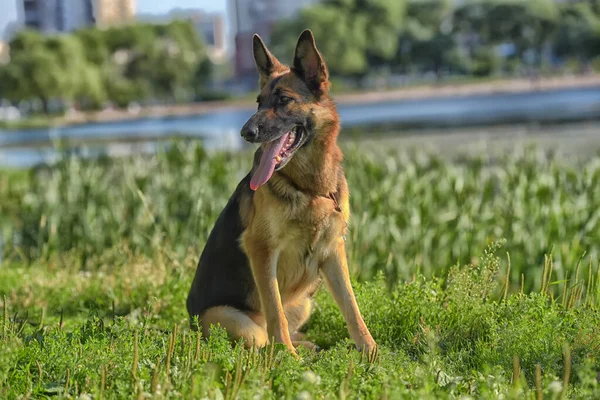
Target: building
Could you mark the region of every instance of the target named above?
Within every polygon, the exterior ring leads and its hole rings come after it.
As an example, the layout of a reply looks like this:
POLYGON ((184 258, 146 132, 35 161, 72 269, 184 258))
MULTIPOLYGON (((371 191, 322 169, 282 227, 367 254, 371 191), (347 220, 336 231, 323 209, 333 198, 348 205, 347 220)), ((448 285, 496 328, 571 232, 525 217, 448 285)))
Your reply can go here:
POLYGON ((189 17, 200 37, 201 37, 208 48, 208 55, 214 63, 220 63, 225 61, 227 53, 226 52, 226 35, 225 22, 223 16, 219 14, 213 14, 197 13, 189 17))
POLYGON ((292 17, 303 8, 309 6, 318 2, 320 0, 230 0, 230 7, 233 13, 235 49, 235 69, 236 77, 241 80, 254 79, 256 75, 255 66, 252 51, 252 36, 257 32, 268 44, 273 27, 276 22, 283 19, 292 17))
POLYGON ((187 20, 191 22, 207 47, 208 54, 212 62, 218 64, 224 62, 227 57, 227 32, 223 15, 216 13, 212 14, 206 13, 201 10, 191 9, 175 9, 166 14, 160 15, 146 14, 138 15, 138 20, 152 23, 165 24, 175 20, 187 20))
POLYGON ((17 9, 17 19, 23 27, 38 30, 43 33, 53 33, 68 32, 92 26, 111 26, 130 22, 134 19, 136 8, 135 0, 18 0, 20 4, 17 9))
POLYGON ((88 27, 94 25, 95 23, 93 4, 93 0, 57 0, 57 23, 59 32, 67 32, 88 27))
POLYGON ((22 6, 23 14, 23 23, 24 27, 41 31, 42 32, 52 32, 56 30, 56 25, 57 19, 53 12, 55 12, 54 1, 46 0, 23 0, 22 6))
POLYGON ((48 33, 67 32, 87 27, 94 24, 93 0, 22 0, 21 17, 21 21, 25 27, 38 30, 44 33, 48 33))
POLYGON ((136 0, 94 0, 94 14, 97 26, 103 27, 126 24, 131 22, 135 19, 136 9, 136 0))

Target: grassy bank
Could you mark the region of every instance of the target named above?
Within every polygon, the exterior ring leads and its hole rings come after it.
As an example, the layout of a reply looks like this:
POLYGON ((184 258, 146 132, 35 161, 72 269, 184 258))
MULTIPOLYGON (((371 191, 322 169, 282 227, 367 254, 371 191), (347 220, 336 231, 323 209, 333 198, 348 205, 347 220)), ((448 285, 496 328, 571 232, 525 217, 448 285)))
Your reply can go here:
MULTIPOLYGON (((525 290, 538 286, 545 256, 552 253, 557 279, 566 279, 584 253, 595 260, 600 253, 600 164, 598 157, 571 161, 534 148, 526 147, 491 157, 486 154, 472 154, 450 160, 431 153, 392 151, 361 151, 361 146, 346 144, 346 172, 351 190, 352 230, 348 248, 351 262, 361 280, 368 280, 381 270, 391 282, 410 278, 417 266, 426 276, 444 272, 455 263, 467 264, 492 240, 505 237, 515 265, 510 278, 517 285, 525 269, 534 271, 525 281, 525 290)), ((137 252, 153 257, 167 248, 182 258, 188 251, 199 252, 213 224, 239 180, 245 175, 251 162, 251 153, 234 154, 209 154, 202 147, 179 142, 167 152, 154 156, 145 155, 128 159, 87 161, 79 159, 66 160, 54 168, 30 173, 22 180, 5 174, 0 175, 0 216, 6 257, 24 262, 49 259, 67 253, 78 255, 80 268, 93 269, 97 264, 96 258, 114 252, 116 247, 125 243, 137 252)))
POLYGON ((0 397, 46 397, 73 398, 83 394, 95 397, 214 398, 456 398, 464 395, 479 398, 547 398, 592 398, 600 396, 597 374, 600 369, 600 279, 598 262, 600 245, 600 158, 566 159, 532 148, 517 149, 499 157, 471 153, 451 160, 424 152, 370 151, 347 142, 345 160, 353 213, 347 247, 358 299, 366 320, 381 347, 378 361, 371 365, 350 347, 342 317, 324 288, 317 295, 316 310, 306 329, 308 337, 328 350, 315 354, 304 352, 300 362, 273 348, 251 351, 230 347, 222 334, 216 334, 207 342, 188 330, 184 303, 200 251, 214 222, 239 179, 246 173, 252 155, 208 154, 201 148, 178 142, 167 153, 116 160, 66 160, 53 169, 27 173, 0 173, 0 227, 3 259, 0 269, 0 298, 3 310, 0 361, 0 397))

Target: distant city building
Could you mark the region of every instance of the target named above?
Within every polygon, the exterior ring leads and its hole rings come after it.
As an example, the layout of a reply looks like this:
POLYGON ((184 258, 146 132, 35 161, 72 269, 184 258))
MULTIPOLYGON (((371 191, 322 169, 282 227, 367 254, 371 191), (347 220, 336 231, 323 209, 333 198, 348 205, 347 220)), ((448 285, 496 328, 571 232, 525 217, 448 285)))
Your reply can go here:
POLYGON ((87 27, 94 24, 94 12, 92 0, 22 0, 21 16, 20 20, 25 27, 38 30, 44 33, 49 33, 66 32, 87 27))
POLYGON ((257 32, 268 43, 274 24, 278 21, 287 18, 293 17, 301 9, 319 2, 319 0, 230 0, 231 4, 231 8, 234 14, 235 62, 235 70, 236 76, 240 79, 245 79, 252 77, 256 74, 252 51, 252 36, 257 32))
POLYGON ((217 13, 213 14, 206 13, 200 10, 190 9, 176 9, 164 15, 144 14, 138 15, 138 20, 153 23, 167 23, 173 20, 189 20, 193 25, 205 44, 208 48, 208 55, 214 63, 220 63, 225 61, 227 56, 227 32, 223 15, 217 13))
POLYGON ((53 5, 54 1, 44 0, 23 0, 22 6, 23 12, 23 23, 26 28, 35 29, 44 32, 52 32, 56 30, 57 19, 55 13, 56 9, 53 5))
POLYGON ((130 22, 134 19, 136 8, 135 0, 16 0, 21 3, 17 5, 17 17, 16 21, 19 26, 37 30, 43 33, 51 33, 69 32, 79 29, 97 25, 102 27, 122 24, 130 22))
POLYGON ((92 0, 57 0, 58 7, 57 10, 57 14, 59 15, 60 31, 71 31, 88 27, 94 25, 95 21, 93 5, 92 0))
POLYGON ((103 27, 126 24, 131 22, 134 20, 136 11, 136 0, 94 0, 94 13, 97 25, 103 27))
POLYGON ((225 60, 226 56, 226 32, 224 18, 222 15, 216 14, 207 14, 199 13, 189 17, 196 29, 198 33, 208 47, 209 55, 213 62, 219 63, 225 60))

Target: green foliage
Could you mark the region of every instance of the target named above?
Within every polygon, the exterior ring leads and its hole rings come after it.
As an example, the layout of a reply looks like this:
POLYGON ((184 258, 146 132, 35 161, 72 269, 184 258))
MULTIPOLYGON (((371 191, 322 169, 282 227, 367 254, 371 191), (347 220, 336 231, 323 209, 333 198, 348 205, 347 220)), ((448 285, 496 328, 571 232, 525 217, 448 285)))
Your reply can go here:
POLYGON ((369 65, 367 60, 387 61, 394 57, 398 45, 399 35, 405 13, 405 0, 379 0, 375 1, 355 0, 340 1, 336 0, 330 0, 302 10, 298 18, 292 21, 285 21, 278 23, 272 36, 274 50, 279 54, 292 54, 299 33, 306 28, 312 29, 317 39, 320 51, 325 55, 328 66, 333 74, 337 74, 349 76, 360 76, 365 74, 369 65))
MULTIPOLYGON (((461 2, 442 0, 325 0, 301 10, 294 18, 276 23, 271 36, 271 45, 276 54, 287 59, 291 58, 299 33, 306 28, 312 29, 334 77, 355 79, 359 86, 367 75, 394 72, 413 74, 433 72, 441 79, 447 74, 458 75, 487 76, 502 74, 519 75, 527 68, 545 72, 556 56, 566 71, 572 66, 593 67, 600 56, 600 8, 597 1, 558 2, 553 0, 467 0, 461 2), (501 55, 499 46, 514 45, 514 53, 501 55)), ((72 104, 84 109, 101 107, 107 100, 123 108, 134 102, 186 102, 206 98, 207 81, 221 79, 224 69, 213 69, 205 49, 191 23, 175 21, 166 25, 136 24, 106 29, 85 29, 66 36, 44 37, 33 31, 23 30, 11 42, 11 63, 0 68, 0 90, 3 96, 14 102, 25 100, 41 100, 46 107, 57 102, 64 108, 72 104)))
POLYGON ((352 348, 341 313, 325 289, 317 293, 315 311, 305 329, 308 338, 327 350, 314 354, 302 349, 300 361, 273 347, 256 351, 230 345, 223 330, 216 328, 208 341, 188 329, 185 300, 204 241, 233 189, 250 165, 251 154, 206 153, 202 147, 176 142, 157 155, 116 160, 67 158, 52 169, 0 173, 0 236, 4 251, 0 274, 0 397, 75 398, 81 395, 106 398, 153 397, 228 398, 461 398, 536 398, 538 386, 545 398, 559 397, 567 377, 566 397, 586 399, 600 397, 600 385, 596 378, 600 365, 600 268, 598 264, 600 163, 598 156, 576 162, 529 149, 492 160, 476 154, 452 162, 421 152, 383 152, 347 145, 345 151, 353 214, 347 246, 357 299, 366 322, 380 347, 379 360, 371 365, 352 348), (491 241, 502 236, 509 241, 491 241))
MULTIPOLYGON (((561 281, 573 274, 584 252, 594 260, 600 253, 600 164, 597 158, 574 163, 529 147, 494 159, 481 155, 470 155, 460 163, 452 163, 434 155, 418 152, 366 152, 353 145, 346 145, 346 172, 351 190, 351 217, 348 251, 351 269, 360 269, 359 280, 368 280, 382 270, 391 283, 410 278, 416 266, 427 276, 447 274, 449 265, 468 263, 490 239, 505 237, 515 266, 510 273, 516 288, 526 265, 525 290, 539 286, 546 254, 553 254, 555 279, 561 281)), ((112 254, 117 257, 123 244, 136 253, 154 256, 164 247, 183 258, 191 248, 198 254, 213 224, 237 183, 247 172, 251 155, 208 154, 200 147, 178 142, 157 155, 110 161, 106 160, 88 161, 68 157, 55 168, 32 173, 23 181, 0 179, 0 226, 4 239, 4 256, 10 260, 29 262, 52 259, 66 252, 77 255, 78 267, 92 269, 98 266, 97 257, 112 254)), ((550 290, 560 294, 563 285, 553 285, 550 290)), ((582 275, 587 277, 589 267, 583 262, 582 275)))
POLYGON ((0 88, 7 97, 14 101, 40 99, 46 104, 51 100, 60 101, 65 108, 75 101, 80 108, 98 108, 108 100, 124 107, 133 101, 166 100, 189 101, 195 96, 195 90, 202 90, 210 76, 209 62, 203 45, 191 23, 176 21, 166 25, 138 24, 104 30, 93 28, 78 31, 71 35, 43 36, 33 31, 23 30, 11 42, 11 62, 0 71, 3 81, 0 88))
POLYGON ((99 76, 93 74, 94 70, 88 71, 88 65, 85 57, 82 43, 73 36, 57 36, 46 39, 45 46, 48 51, 53 54, 56 59, 56 65, 63 80, 56 85, 56 90, 59 91, 54 97, 58 98, 62 96, 63 100, 69 102, 73 101, 78 94, 82 94, 93 88, 93 85, 99 86, 99 76), (96 83, 90 80, 96 79, 96 83))
POLYGON ((296 21, 276 23, 272 37, 272 49, 280 57, 292 58, 299 32, 306 28, 311 29, 317 38, 320 51, 324 54, 331 74, 348 75, 357 75, 366 72, 367 64, 364 49, 366 41, 362 34, 364 30, 366 21, 359 19, 353 19, 344 14, 340 14, 336 7, 326 4, 322 4, 303 10, 296 21), (337 22, 332 25, 332 21, 337 22))
POLYGON ((72 88, 71 82, 73 78, 63 72, 66 57, 74 55, 69 48, 61 47, 62 41, 54 40, 46 45, 46 39, 37 32, 24 30, 18 34, 11 43, 11 62, 4 69, 3 75, 6 83, 3 87, 3 91, 10 100, 17 101, 24 99, 38 99, 42 101, 46 110, 50 100, 65 96, 67 100, 69 96, 68 90, 72 88))
POLYGON ((492 75, 501 72, 515 74, 521 64, 539 69, 548 62, 544 53, 549 45, 560 58, 580 58, 587 62, 600 54, 600 9, 595 1, 567 2, 560 4, 553 0, 470 0, 459 2, 444 0, 361 1, 357 0, 330 0, 304 9, 296 19, 279 23, 271 37, 277 54, 291 54, 299 31, 309 27, 315 32, 319 47, 325 55, 333 74, 360 78, 373 69, 386 67, 408 73, 433 71, 440 75, 446 71, 456 74, 492 75), (515 45, 515 52, 503 66, 497 52, 497 46, 509 43, 515 45))
POLYGON ((415 398, 535 398, 537 385, 546 398, 556 398, 561 389, 564 373, 563 348, 567 344, 572 374, 565 394, 572 398, 597 398, 600 392, 596 376, 600 363, 600 313, 595 302, 578 301, 567 307, 543 294, 514 294, 505 299, 490 295, 499 268, 504 268, 496 254, 501 244, 494 244, 484 253, 479 266, 453 268, 446 282, 417 275, 412 281, 400 284, 389 292, 382 274, 367 284, 354 284, 362 313, 380 347, 378 360, 372 365, 353 349, 340 313, 326 290, 317 292, 316 310, 307 327, 307 336, 326 348, 317 354, 301 349, 301 360, 295 360, 279 346, 248 350, 239 345, 231 346, 224 331, 216 326, 208 340, 189 330, 184 305, 196 262, 196 254, 174 264, 169 256, 146 258, 123 252, 117 262, 106 258, 100 270, 78 273, 69 254, 59 263, 37 263, 27 268, 4 264, 0 275, 0 397, 13 399, 18 396, 72 398, 85 395, 106 398, 152 397, 227 398, 415 398), (520 359, 520 379, 512 381, 514 355, 520 359), (541 380, 536 384, 535 369, 541 367, 541 380))
POLYGON ((408 2, 407 15, 407 22, 402 33, 401 40, 397 61, 403 66, 439 73, 441 68, 449 65, 452 53, 456 48, 456 39, 453 35, 451 22, 453 9, 451 1, 446 0, 412 0, 408 2))
POLYGON ((492 75, 500 70, 501 61, 499 57, 494 50, 483 48, 475 50, 472 58, 471 71, 473 75, 478 76, 488 76, 492 75))
POLYGON ((555 49, 560 56, 566 57, 587 59, 597 57, 600 53, 600 7, 598 7, 598 2, 579 2, 570 6, 564 7, 561 11, 559 31, 555 45, 555 49))

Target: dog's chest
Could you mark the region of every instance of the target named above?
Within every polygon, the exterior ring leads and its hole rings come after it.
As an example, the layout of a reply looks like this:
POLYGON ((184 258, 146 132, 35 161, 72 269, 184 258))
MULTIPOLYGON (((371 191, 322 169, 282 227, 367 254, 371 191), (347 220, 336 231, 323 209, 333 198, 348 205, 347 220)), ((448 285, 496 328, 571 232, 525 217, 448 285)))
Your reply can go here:
POLYGON ((341 212, 337 211, 336 206, 331 199, 324 198, 312 201, 307 206, 289 213, 285 219, 278 222, 271 227, 279 249, 279 258, 277 272, 278 282, 283 299, 292 298, 296 295, 310 289, 317 281, 319 277, 319 267, 321 263, 331 256, 339 241, 345 233, 346 225, 341 212))

